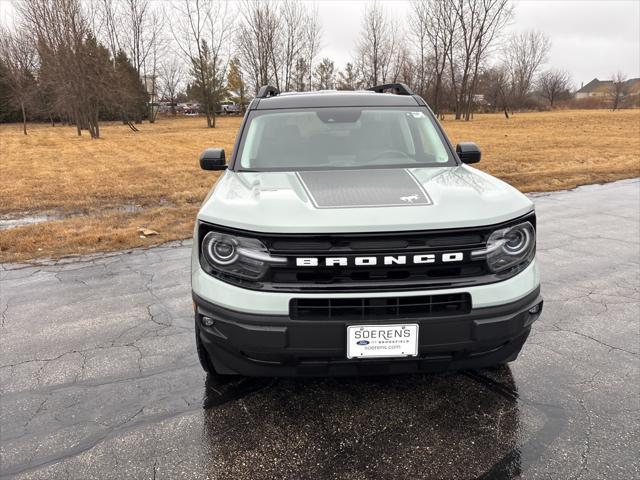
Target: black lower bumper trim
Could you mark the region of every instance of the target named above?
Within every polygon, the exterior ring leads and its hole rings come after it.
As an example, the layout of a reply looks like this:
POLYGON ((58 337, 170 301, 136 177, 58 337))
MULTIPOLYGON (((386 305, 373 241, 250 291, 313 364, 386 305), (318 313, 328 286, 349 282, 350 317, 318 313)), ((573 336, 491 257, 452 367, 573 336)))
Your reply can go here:
MULTIPOLYGON (((389 374, 476 368, 498 364, 515 359, 530 332, 531 325, 539 316, 543 306, 539 288, 518 301, 500 306, 475 309, 466 314, 451 316, 410 319, 411 323, 419 323, 419 357, 391 359, 346 359, 346 326, 355 322, 342 320, 320 321, 315 320, 307 321, 295 320, 283 315, 257 315, 225 309, 194 295, 194 300, 197 306, 196 321, 198 340, 208 355, 210 363, 218 373, 254 376, 323 376, 389 374), (212 318, 213 326, 203 326, 202 316, 212 318), (529 310, 538 305, 540 310, 532 314, 529 310)), ((367 321, 367 323, 401 323, 403 319, 394 319, 367 321)))

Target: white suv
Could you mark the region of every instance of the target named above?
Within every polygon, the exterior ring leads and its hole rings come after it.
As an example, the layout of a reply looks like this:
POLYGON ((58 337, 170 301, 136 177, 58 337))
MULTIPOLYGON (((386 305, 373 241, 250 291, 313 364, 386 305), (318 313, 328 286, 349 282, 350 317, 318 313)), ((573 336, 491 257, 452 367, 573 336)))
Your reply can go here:
POLYGON ((216 113, 221 114, 239 114, 241 111, 240 105, 230 101, 226 101, 220 103, 216 113))
POLYGON ((272 87, 263 87, 247 109, 228 167, 222 149, 206 149, 199 161, 204 170, 226 170, 208 195, 197 217, 192 256, 192 283, 197 347, 203 368, 211 372, 260 376, 312 376, 402 373, 483 367, 515 360, 543 306, 535 255, 536 219, 532 202, 508 184, 466 165, 480 161, 480 151, 473 143, 461 143, 454 149, 426 103, 402 84, 376 86, 367 91, 281 94, 272 87))

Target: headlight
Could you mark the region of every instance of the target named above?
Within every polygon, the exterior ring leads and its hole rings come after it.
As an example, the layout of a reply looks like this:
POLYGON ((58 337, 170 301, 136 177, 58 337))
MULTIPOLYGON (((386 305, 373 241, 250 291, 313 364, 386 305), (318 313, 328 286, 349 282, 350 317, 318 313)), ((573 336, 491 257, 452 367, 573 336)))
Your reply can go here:
POLYGON ((472 252, 472 258, 478 259, 485 258, 488 266, 492 272, 497 273, 505 271, 522 264, 529 264, 535 254, 535 230, 530 222, 525 222, 514 226, 501 229, 495 231, 490 235, 485 249, 472 252))
POLYGON ((207 264, 213 271, 247 280, 259 280, 268 270, 270 264, 287 262, 286 258, 271 256, 263 243, 256 239, 242 237, 215 232, 210 232, 203 238, 201 249, 203 257, 207 264))

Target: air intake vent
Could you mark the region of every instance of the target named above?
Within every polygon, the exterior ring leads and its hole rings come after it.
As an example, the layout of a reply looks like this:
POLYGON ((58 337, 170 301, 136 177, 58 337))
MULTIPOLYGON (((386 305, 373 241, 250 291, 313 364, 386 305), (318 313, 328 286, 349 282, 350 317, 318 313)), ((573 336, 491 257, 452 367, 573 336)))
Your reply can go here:
POLYGON ((295 320, 382 320, 436 317, 452 315, 459 315, 469 313, 471 309, 471 299, 469 293, 449 294, 400 297, 364 298, 292 299, 290 303, 290 317, 295 320))

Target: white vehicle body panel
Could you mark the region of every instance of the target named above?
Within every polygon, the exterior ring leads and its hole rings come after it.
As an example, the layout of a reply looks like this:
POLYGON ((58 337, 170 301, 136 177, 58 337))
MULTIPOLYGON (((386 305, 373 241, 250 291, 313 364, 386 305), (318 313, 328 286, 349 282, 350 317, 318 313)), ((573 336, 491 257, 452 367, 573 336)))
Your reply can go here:
MULTIPOLYGON (((431 204, 425 205, 379 206, 368 208, 316 208, 295 172, 242 172, 226 171, 209 194, 198 215, 199 220, 214 224, 245 230, 268 233, 335 233, 388 232, 458 228, 492 225, 519 217, 533 210, 533 204, 528 198, 506 183, 467 165, 407 169, 418 181, 431 200, 431 204)), ((341 171, 337 170, 331 173, 339 176, 341 171)))
MULTIPOLYGON (((344 375, 476 368, 514 361, 542 310, 540 276, 535 255, 535 215, 532 201, 510 185, 468 165, 481 159, 477 147, 471 143, 459 143, 455 152, 423 101, 401 84, 374 87, 375 92, 393 89, 395 93, 281 94, 265 85, 250 106, 229 167, 212 187, 197 216, 192 251, 191 281, 195 313, 198 354, 204 370, 253 376, 344 375), (354 107, 343 115, 326 108, 354 107), (399 107, 404 111, 385 114, 386 107, 399 107), (386 361, 366 362, 373 357, 389 357, 386 361)), ((203 168, 225 168, 205 164, 203 168)))

